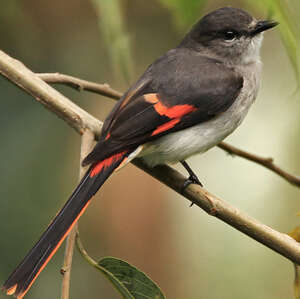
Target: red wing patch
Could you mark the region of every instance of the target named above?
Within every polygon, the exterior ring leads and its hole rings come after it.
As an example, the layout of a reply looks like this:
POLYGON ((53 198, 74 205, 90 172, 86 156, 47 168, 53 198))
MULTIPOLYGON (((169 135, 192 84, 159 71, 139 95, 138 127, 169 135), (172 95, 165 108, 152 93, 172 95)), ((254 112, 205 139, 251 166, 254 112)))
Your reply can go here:
POLYGON ((182 105, 177 105, 170 107, 168 107, 164 105, 160 102, 157 102, 154 106, 155 109, 158 114, 169 117, 170 118, 179 118, 187 114, 196 110, 198 109, 194 106, 188 104, 182 105))
POLYGON ((166 116, 172 119, 173 118, 179 118, 187 114, 196 110, 198 109, 195 106, 187 104, 181 105, 177 105, 170 107, 165 106, 160 100, 158 94, 154 93, 150 93, 145 95, 144 96, 145 101, 154 104, 154 108, 157 113, 163 116, 166 116))
POLYGON ((93 177, 102 171, 102 169, 107 168, 113 164, 114 163, 118 161, 123 158, 124 154, 125 154, 128 152, 126 151, 113 155, 112 156, 101 161, 95 165, 90 174, 90 177, 93 177))
POLYGON ((164 116, 165 116, 171 119, 171 120, 159 126, 152 132, 151 136, 153 136, 168 130, 172 128, 179 122, 180 122, 181 117, 198 109, 195 106, 187 104, 181 105, 177 105, 170 107, 168 107, 161 102, 159 98, 159 95, 155 93, 148 93, 150 94, 145 94, 144 97, 145 101, 154 104, 153 106, 155 110, 159 115, 164 116))
POLYGON ((179 118, 175 118, 177 119, 174 119, 164 124, 157 127, 157 129, 152 132, 151 136, 153 136, 168 130, 175 126, 179 121, 180 123, 180 119, 179 118))

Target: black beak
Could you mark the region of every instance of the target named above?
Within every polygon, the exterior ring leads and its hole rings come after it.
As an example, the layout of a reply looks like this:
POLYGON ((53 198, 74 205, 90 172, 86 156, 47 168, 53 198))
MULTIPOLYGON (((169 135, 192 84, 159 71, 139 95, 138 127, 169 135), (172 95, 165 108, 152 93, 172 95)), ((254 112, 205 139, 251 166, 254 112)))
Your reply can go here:
POLYGON ((251 34, 253 36, 254 36, 262 32, 272 28, 278 25, 279 23, 275 21, 269 20, 265 20, 263 21, 258 21, 254 28, 252 29, 251 34))

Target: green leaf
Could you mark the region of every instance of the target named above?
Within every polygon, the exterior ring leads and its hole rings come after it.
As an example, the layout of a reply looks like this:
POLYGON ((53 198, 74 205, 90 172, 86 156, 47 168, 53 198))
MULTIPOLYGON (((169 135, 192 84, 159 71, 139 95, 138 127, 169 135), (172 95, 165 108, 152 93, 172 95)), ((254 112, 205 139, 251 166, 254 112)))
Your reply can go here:
POLYGON ((106 257, 98 262, 97 269, 99 270, 106 276, 125 299, 163 299, 165 298, 163 294, 159 288, 150 278, 133 266, 126 262, 112 257, 106 257))

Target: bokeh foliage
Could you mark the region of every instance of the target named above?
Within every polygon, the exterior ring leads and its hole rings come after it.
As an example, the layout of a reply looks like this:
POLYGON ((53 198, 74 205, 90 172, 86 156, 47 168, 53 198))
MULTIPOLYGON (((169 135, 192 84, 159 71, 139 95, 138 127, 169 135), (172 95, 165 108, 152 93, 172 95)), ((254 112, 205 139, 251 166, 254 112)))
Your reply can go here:
MULTIPOLYGON (((121 2, 118 0, 92 0, 99 14, 99 23, 101 30, 104 34, 113 64, 114 69, 122 72, 128 81, 132 70, 132 62, 130 52, 130 42, 126 28, 124 24, 120 6, 121 2), (112 14, 117 17, 111 18, 112 14)), ((299 85, 299 64, 300 34, 299 29, 297 26, 297 19, 293 14, 293 6, 291 0, 264 0, 258 1, 248 0, 244 0, 245 4, 268 18, 273 18, 280 23, 279 29, 281 38, 291 62, 295 73, 296 79, 299 85)), ((214 1, 204 0, 159 0, 162 5, 169 9, 171 15, 175 25, 180 32, 188 29, 199 17, 206 4, 214 1)))
POLYGON ((297 25, 297 19, 293 12, 294 8, 291 0, 282 1, 284 0, 267 0, 255 1, 247 0, 248 4, 254 8, 264 13, 267 13, 267 17, 271 18, 279 22, 281 24, 278 27, 282 41, 286 49, 288 55, 292 64, 299 87, 299 60, 300 40, 299 21, 297 25))
MULTIPOLYGON (((117 213, 123 201, 127 207, 130 198, 126 198, 128 190, 121 195, 121 203, 116 203, 119 185, 113 182, 112 194, 104 190, 98 206, 87 211, 80 224, 82 235, 91 241, 88 247, 93 256, 113 255, 124 258, 144 271, 162 286, 169 298, 221 298, 286 298, 292 284, 292 269, 285 260, 210 218, 193 208, 187 208, 187 204, 172 199, 176 196, 172 192, 168 201, 164 193, 152 199, 144 215, 142 203, 146 194, 139 193, 140 181, 134 181, 126 168, 124 179, 133 188, 138 200, 131 205, 130 221, 117 213), (136 236, 130 242, 128 226, 134 234, 139 227, 145 236, 152 231, 149 243, 136 236), (118 220, 124 228, 121 235, 103 220, 110 217, 118 220), (169 224, 163 225, 157 215, 165 210, 165 203, 169 204, 163 218, 169 224), (137 227, 129 227, 134 215, 141 215, 137 227), (154 222, 145 227, 142 222, 149 214, 154 222), (107 241, 115 238, 121 240, 124 233, 126 241, 112 244, 107 241), (156 198, 161 198, 157 210, 151 214, 156 198), (112 206, 105 206, 106 199, 111 201, 112 206), (162 260, 153 257, 157 251, 162 260), (167 254, 163 256, 166 241, 167 254), (240 270, 237 264, 243 264, 240 270)), ((0 9, 1 29, 1 48, 36 71, 59 71, 102 82, 107 82, 119 90, 122 78, 130 77, 132 49, 128 36, 139 29, 145 18, 160 24, 163 30, 142 27, 148 39, 137 37, 138 42, 143 40, 145 45, 138 44, 139 58, 148 55, 153 61, 161 49, 166 49, 176 44, 174 32, 178 32, 178 39, 203 13, 222 5, 230 4, 247 9, 262 17, 271 16, 282 23, 277 29, 290 30, 291 45, 286 45, 295 69, 299 43, 295 1, 192 1, 162 0, 145 2, 129 0, 110 1, 95 0, 90 8, 87 1, 78 0, 49 2, 10 0, 0 9), (169 38, 173 43, 164 42, 167 33, 165 28, 173 32, 169 38), (150 45, 160 49, 155 53, 149 50, 150 45), (156 37, 161 35, 160 43, 153 43, 156 37), (129 32, 128 27, 129 20, 132 26, 129 32), (124 35, 128 40, 122 44, 124 35), (115 75, 112 79, 112 65, 115 75)), ((0 150, 2 161, 0 177, 1 211, 1 277, 2 281, 32 245, 77 182, 79 138, 72 130, 14 86, 2 80, 0 84, 2 98, 0 116, 2 144, 0 150)), ((262 89, 262 95, 249 115, 242 127, 235 144, 258 153, 275 156, 283 166, 295 171, 299 168, 299 137, 299 123, 292 122, 294 112, 300 111, 293 106, 286 114, 282 105, 286 95, 283 87, 290 88, 285 57, 276 55, 284 62, 272 58, 277 46, 275 32, 267 36, 264 45, 264 86, 270 86, 267 92, 262 89), (280 146, 276 142, 284 142, 284 149, 280 152, 280 146), (275 110, 279 105, 280 113, 276 114, 275 110), (269 72, 270 65, 275 67, 269 72), (278 101, 281 95, 283 102, 278 101)), ((198 170, 196 164, 199 157, 191 159, 208 188, 230 200, 264 222, 283 231, 289 231, 293 226, 283 217, 292 215, 295 210, 291 202, 297 204, 297 193, 279 179, 267 172, 238 159, 227 158, 222 153, 215 155, 213 151, 200 160, 198 170), (227 169, 225 176, 221 169, 227 169), (249 193, 250 201, 245 200, 249 193), (262 189, 254 194, 256 188, 262 189)), ((103 298, 114 298, 111 289, 80 259, 75 259, 72 276, 72 298, 84 298, 88 289, 89 294, 104 294, 103 298)), ((59 292, 61 280, 58 271, 63 256, 56 256, 39 278, 28 295, 32 298, 55 298, 59 292)), ((60 88, 65 94, 102 120, 106 112, 105 105, 111 101, 84 93, 78 94, 65 88, 60 88)), ((140 69, 147 67, 147 62, 140 60, 140 69)))
POLYGON ((115 75, 122 76, 124 77, 126 82, 128 85, 132 76, 132 63, 130 45, 130 41, 123 18, 121 4, 120 0, 92 0, 96 12, 98 17, 99 30, 103 36, 103 38, 106 43, 107 49, 113 70, 115 75))
POLYGON ((189 26, 198 19, 202 10, 205 5, 209 0, 160 0, 161 3, 169 9, 171 14, 173 15, 173 19, 175 24, 178 28, 180 30, 189 26))

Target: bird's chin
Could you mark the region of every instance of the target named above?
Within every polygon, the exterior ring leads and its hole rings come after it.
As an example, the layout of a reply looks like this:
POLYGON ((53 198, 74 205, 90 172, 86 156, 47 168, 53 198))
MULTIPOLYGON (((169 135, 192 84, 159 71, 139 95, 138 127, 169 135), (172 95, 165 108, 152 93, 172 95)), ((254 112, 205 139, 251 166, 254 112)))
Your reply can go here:
POLYGON ((247 64, 255 62, 255 63, 260 61, 260 50, 262 43, 263 37, 263 33, 261 33, 257 35, 253 37, 252 37, 247 47, 247 48, 246 52, 245 50, 241 58, 242 65, 243 64, 247 64))

